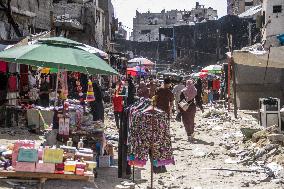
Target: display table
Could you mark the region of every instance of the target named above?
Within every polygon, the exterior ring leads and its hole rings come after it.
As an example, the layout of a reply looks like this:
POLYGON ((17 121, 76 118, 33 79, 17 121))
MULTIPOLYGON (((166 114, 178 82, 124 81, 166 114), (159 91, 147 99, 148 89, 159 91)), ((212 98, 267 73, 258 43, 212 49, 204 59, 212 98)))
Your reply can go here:
POLYGON ((23 172, 5 171, 1 171, 0 173, 0 177, 5 178, 11 178, 16 179, 14 178, 21 179, 39 179, 40 181, 40 187, 38 188, 44 188, 45 181, 49 179, 55 179, 70 180, 74 180, 85 181, 94 182, 94 176, 82 176, 71 174, 61 174, 45 173, 27 172, 23 172))

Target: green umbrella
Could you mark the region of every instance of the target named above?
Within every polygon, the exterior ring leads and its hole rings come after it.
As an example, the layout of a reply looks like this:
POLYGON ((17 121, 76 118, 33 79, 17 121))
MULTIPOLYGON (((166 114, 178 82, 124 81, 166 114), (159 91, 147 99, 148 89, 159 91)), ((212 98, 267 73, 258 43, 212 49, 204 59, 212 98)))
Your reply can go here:
POLYGON ((53 37, 39 40, 39 42, 34 44, 17 47, 13 48, 0 52, 0 60, 17 63, 41 67, 57 68, 89 74, 114 75, 118 74, 115 70, 104 61, 95 55, 83 50, 77 47, 83 44, 61 37, 53 37))

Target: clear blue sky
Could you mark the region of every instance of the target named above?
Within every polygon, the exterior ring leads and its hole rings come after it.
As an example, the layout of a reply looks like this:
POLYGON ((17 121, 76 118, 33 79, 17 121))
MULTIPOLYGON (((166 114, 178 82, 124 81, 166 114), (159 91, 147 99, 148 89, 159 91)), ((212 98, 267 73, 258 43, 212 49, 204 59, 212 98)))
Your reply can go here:
MULTIPOLYGON (((133 18, 135 17, 136 9, 140 12, 145 12, 149 11, 154 12, 161 12, 162 9, 170 10, 175 9, 182 10, 187 9, 185 10, 190 10, 195 7, 196 1, 192 0, 112 0, 115 10, 115 16, 119 18, 119 21, 123 23, 123 25, 128 26, 126 27, 132 28, 133 24, 133 18)), ((201 4, 206 6, 204 7, 211 7, 218 10, 218 14, 219 18, 227 14, 227 0, 199 0, 200 5, 201 4)))

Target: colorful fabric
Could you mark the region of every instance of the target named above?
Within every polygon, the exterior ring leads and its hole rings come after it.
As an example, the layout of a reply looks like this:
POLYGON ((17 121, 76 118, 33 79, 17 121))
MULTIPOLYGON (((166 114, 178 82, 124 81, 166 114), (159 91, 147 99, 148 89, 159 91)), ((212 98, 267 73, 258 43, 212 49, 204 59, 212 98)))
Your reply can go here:
POLYGON ((122 112, 123 110, 123 97, 121 96, 114 96, 112 99, 113 102, 114 112, 122 112))
POLYGON ((17 90, 17 77, 15 76, 10 76, 8 80, 8 91, 11 92, 16 92, 17 90))
POLYGON ((0 72, 6 73, 7 69, 7 63, 3 61, 0 61, 0 72))
POLYGON ((213 80, 213 90, 219 91, 221 83, 220 84, 220 80, 213 80))
POLYGON ((147 112, 139 111, 133 114, 131 127, 129 129, 129 135, 128 144, 129 142, 128 155, 129 165, 133 165, 143 167, 148 159, 149 151, 150 151, 156 166, 166 165, 169 164, 174 163, 173 152, 171 142, 170 130, 169 126, 170 124, 167 118, 167 114, 163 112, 155 111, 147 112))

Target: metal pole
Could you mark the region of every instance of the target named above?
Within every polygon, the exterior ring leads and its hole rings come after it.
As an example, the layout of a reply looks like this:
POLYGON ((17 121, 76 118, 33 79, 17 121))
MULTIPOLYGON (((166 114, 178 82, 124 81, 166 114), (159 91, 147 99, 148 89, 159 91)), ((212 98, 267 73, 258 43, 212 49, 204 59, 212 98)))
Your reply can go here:
POLYGON ((55 106, 56 108, 58 97, 57 99, 58 87, 59 78, 60 70, 60 66, 58 63, 58 69, 56 83, 56 88, 55 93, 56 91, 55 96, 54 108, 55 106))
MULTIPOLYGON (((231 72, 231 59, 232 58, 228 57, 228 81, 227 85, 228 101, 228 110, 230 110, 230 88, 231 72)), ((229 34, 227 34, 228 46, 230 52, 231 52, 230 47, 230 39, 229 34)))

